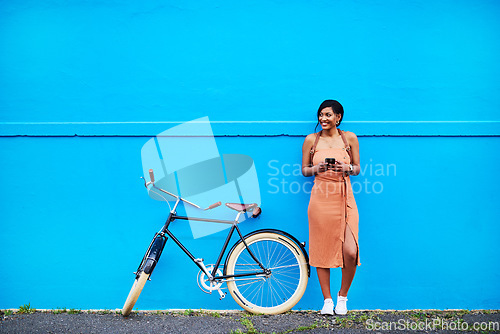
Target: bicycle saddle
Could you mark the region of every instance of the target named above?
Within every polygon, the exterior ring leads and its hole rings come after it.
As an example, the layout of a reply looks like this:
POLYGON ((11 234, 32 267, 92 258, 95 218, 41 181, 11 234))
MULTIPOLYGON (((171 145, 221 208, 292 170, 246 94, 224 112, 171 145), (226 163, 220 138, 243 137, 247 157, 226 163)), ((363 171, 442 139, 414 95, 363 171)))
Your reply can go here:
POLYGON ((247 210, 249 211, 253 211, 254 208, 258 208, 257 204, 254 203, 250 204, 231 203, 226 203, 226 206, 234 210, 239 211, 246 212, 247 210))

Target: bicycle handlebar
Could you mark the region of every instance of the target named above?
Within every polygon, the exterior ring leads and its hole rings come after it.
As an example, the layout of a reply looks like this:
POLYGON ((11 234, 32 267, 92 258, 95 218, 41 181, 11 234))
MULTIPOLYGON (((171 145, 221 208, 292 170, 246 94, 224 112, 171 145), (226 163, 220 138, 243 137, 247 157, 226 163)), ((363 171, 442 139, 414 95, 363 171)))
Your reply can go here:
POLYGON ((176 195, 158 187, 157 188, 155 184, 155 179, 153 169, 149 169, 150 182, 146 182, 147 181, 143 178, 145 180, 145 185, 147 189, 150 184, 152 184, 153 188, 160 190, 160 191, 191 205, 195 206, 197 208, 204 210, 209 210, 217 207, 221 205, 220 201, 211 205, 208 207, 204 209, 197 205, 180 197, 180 196, 176 195))
MULTIPOLYGON (((144 179, 146 188, 151 184, 152 184, 154 188, 160 190, 160 191, 178 199, 184 202, 194 206, 197 208, 204 210, 210 210, 220 206, 222 204, 220 201, 213 204, 204 209, 197 205, 191 202, 184 199, 177 195, 175 195, 165 190, 155 186, 154 182, 155 182, 154 174, 153 169, 149 169, 150 180, 152 180, 150 182, 146 182, 145 178, 140 178, 144 179)), ((257 212, 255 212, 252 216, 253 218, 257 217, 260 213, 260 209, 261 208, 257 207, 257 212)))

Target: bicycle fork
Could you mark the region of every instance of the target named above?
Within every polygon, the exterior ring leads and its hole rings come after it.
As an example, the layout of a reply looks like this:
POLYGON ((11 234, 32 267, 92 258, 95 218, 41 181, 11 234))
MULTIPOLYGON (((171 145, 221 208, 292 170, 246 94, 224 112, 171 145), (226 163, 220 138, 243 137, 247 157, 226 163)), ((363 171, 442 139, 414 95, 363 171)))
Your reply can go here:
MULTIPOLYGON (((163 233, 156 233, 136 273, 136 275, 142 271, 147 274, 151 276, 154 269, 159 260, 162 253, 167 240, 168 240, 167 236, 163 233)), ((150 280, 150 278, 147 279, 150 280)))

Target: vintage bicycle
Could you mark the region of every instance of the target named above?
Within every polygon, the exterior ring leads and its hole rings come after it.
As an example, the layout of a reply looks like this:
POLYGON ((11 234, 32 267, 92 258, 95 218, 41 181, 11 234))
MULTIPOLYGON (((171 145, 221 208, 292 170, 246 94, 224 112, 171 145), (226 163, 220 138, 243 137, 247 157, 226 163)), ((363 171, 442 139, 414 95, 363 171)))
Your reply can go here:
POLYGON ((159 260, 168 238, 171 238, 200 270, 197 279, 198 285, 202 291, 210 294, 214 291, 218 292, 221 300, 228 294, 222 289, 227 289, 235 301, 244 309, 252 313, 261 314, 276 314, 286 312, 296 305, 305 291, 310 273, 305 243, 301 243, 293 236, 283 231, 274 229, 262 229, 251 232, 243 236, 238 226, 240 215, 251 213, 251 218, 257 218, 263 210, 255 204, 225 203, 228 208, 238 212, 234 221, 180 216, 176 215, 176 208, 181 201, 202 210, 209 210, 220 206, 221 202, 215 203, 204 209, 193 203, 155 185, 154 171, 150 168, 149 172, 151 181, 147 182, 144 177, 145 187, 154 192, 168 202, 157 190, 176 199, 175 203, 169 214, 168 219, 160 231, 155 234, 135 274, 135 280, 122 310, 123 316, 128 316, 140 295, 147 280, 150 280, 153 271, 159 260), (187 248, 175 237, 169 229, 170 224, 176 220, 189 220, 214 223, 231 224, 230 229, 215 264, 205 265, 203 258, 195 258, 187 248), (235 230, 240 238, 227 253, 224 265, 220 264, 235 230), (225 282, 228 287, 222 287, 225 282))

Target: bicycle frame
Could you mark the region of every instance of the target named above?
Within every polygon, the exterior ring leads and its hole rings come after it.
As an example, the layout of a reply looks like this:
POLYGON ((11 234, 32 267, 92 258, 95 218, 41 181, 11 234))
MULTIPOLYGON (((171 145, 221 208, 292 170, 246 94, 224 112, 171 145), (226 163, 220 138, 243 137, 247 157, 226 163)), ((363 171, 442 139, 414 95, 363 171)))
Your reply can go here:
POLYGON ((155 188, 172 196, 177 198, 176 202, 173 208, 170 212, 166 222, 160 231, 156 233, 137 272, 139 272, 145 259, 151 259, 154 261, 150 270, 149 274, 153 271, 154 267, 158 261, 165 245, 167 239, 166 235, 172 239, 181 249, 198 267, 201 271, 205 273, 210 280, 226 280, 229 278, 234 278, 250 276, 265 275, 270 275, 270 270, 264 267, 262 264, 251 251, 245 241, 238 226, 240 216, 243 212, 239 211, 234 221, 180 216, 176 214, 176 209, 181 200, 197 207, 198 206, 178 196, 176 196, 160 188, 155 188), (203 259, 197 259, 192 254, 175 236, 169 229, 170 223, 177 219, 218 223, 231 224, 231 227, 213 269, 210 274, 203 263, 203 259), (252 272, 241 274, 216 276, 220 264, 235 230, 236 230, 247 251, 263 271, 252 272), (163 240, 162 244, 159 246, 159 249, 154 249, 154 245, 159 235, 163 240), (153 258, 149 256, 151 250, 154 254, 153 258))

